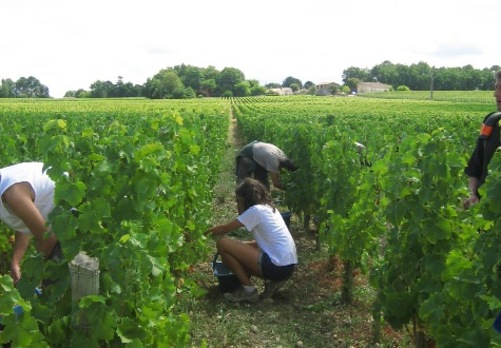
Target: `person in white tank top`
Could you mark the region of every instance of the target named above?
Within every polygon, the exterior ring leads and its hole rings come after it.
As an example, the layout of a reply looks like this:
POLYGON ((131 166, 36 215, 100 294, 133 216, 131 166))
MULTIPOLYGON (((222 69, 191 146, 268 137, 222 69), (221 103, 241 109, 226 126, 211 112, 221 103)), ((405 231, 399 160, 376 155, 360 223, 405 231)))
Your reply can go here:
POLYGON ((241 241, 224 237, 218 239, 216 243, 217 250, 223 262, 240 280, 242 287, 231 293, 226 293, 225 297, 229 300, 235 302, 245 301, 252 302, 271 297, 285 281, 291 277, 298 261, 295 243, 291 234, 281 214, 274 205, 268 189, 258 180, 251 178, 245 178, 235 191, 239 216, 228 223, 212 227, 205 232, 217 236, 222 236, 229 232, 245 227, 253 235, 254 241, 241 241), (256 289, 251 280, 252 275, 265 280, 265 291, 259 296, 256 289))
POLYGON ((20 265, 29 244, 30 238, 34 237, 37 251, 43 253, 46 259, 50 256, 57 242, 56 236, 52 233, 47 237, 43 235, 51 229, 47 226, 48 216, 54 207, 54 198, 55 184, 46 173, 42 162, 24 162, 5 167, 0 169, 0 194, 2 201, 0 205, 0 219, 15 231, 15 239, 10 270, 14 283, 18 282, 21 276, 21 270, 20 265))

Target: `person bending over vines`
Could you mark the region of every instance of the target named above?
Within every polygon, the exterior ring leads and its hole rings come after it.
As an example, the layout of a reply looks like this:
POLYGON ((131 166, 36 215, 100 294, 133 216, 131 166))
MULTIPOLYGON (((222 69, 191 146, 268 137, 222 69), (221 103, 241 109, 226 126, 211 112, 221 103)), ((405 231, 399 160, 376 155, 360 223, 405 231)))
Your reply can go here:
POLYGON ((51 226, 47 226, 48 215, 54 209, 54 196, 55 184, 43 169, 43 162, 24 162, 5 167, 0 169, 0 194, 2 201, 0 205, 0 219, 7 225, 15 231, 15 237, 10 272, 15 284, 21 279, 21 263, 32 236, 34 237, 37 251, 42 253, 46 259, 57 257, 60 253, 60 247, 55 235, 49 231, 51 226))

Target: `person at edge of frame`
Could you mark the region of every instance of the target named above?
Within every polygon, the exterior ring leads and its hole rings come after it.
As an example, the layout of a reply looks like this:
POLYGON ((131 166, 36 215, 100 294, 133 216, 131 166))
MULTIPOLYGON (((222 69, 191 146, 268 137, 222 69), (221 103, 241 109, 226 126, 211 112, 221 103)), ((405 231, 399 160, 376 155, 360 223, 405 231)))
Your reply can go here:
POLYGON ((479 136, 474 150, 463 172, 468 176, 468 181, 469 197, 463 201, 463 206, 467 209, 480 201, 481 197, 478 190, 485 180, 488 174, 488 165, 497 148, 501 145, 500 136, 499 121, 501 118, 501 70, 495 74, 495 84, 494 95, 497 106, 497 112, 490 113, 484 118, 479 136))
POLYGON ((29 244, 31 237, 34 237, 36 250, 44 255, 44 260, 61 258, 62 254, 60 245, 54 233, 50 233, 50 226, 47 226, 48 216, 54 207, 55 182, 47 175, 43 162, 23 162, 11 165, 0 169, 0 195, 2 199, 0 206, 0 219, 15 232, 15 236, 10 271, 14 284, 18 283, 21 277, 21 263, 29 244))

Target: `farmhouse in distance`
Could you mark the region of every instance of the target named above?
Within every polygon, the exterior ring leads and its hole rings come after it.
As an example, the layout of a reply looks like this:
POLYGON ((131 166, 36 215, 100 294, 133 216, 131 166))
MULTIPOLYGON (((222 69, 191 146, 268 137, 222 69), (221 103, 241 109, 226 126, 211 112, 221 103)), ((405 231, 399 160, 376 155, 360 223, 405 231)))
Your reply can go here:
POLYGON ((386 92, 390 91, 391 86, 380 82, 361 82, 357 84, 357 92, 360 93, 369 93, 386 92))

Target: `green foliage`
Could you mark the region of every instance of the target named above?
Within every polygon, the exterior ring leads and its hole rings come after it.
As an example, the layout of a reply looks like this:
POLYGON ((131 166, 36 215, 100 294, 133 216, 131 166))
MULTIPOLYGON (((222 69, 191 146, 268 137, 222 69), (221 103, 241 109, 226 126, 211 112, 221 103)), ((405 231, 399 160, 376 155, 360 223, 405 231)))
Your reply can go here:
MULTIPOLYGON (((48 119, 39 129, 30 129, 38 122, 29 123, 27 118, 19 118, 18 122, 25 124, 37 138, 33 151, 49 168, 49 174, 56 183, 55 208, 50 217, 52 228, 62 245, 64 259, 57 262, 50 261, 43 263, 39 255, 24 257, 23 276, 18 287, 23 299, 31 304, 32 320, 40 329, 22 323, 21 328, 13 327, 7 315, 5 333, 13 332, 16 338, 24 335, 26 330, 33 330, 52 347, 67 347, 116 345, 185 347, 189 339, 189 323, 186 315, 177 309, 177 296, 185 291, 190 296, 190 287, 182 288, 180 279, 188 278, 191 266, 199 262, 208 252, 203 234, 210 218, 212 192, 226 138, 229 121, 224 101, 208 101, 204 110, 188 110, 178 104, 145 104, 135 101, 123 112, 104 107, 103 112, 88 103, 79 101, 70 106, 81 111, 48 119), (80 250, 99 260, 100 274, 99 294, 85 297, 75 304, 72 300, 68 264, 80 250), (40 298, 33 298, 33 290, 43 280, 46 285, 40 298)), ((7 295, 16 294, 16 290, 8 288, 7 295)), ((192 296, 201 293, 194 288, 192 296)))
POLYGON ((50 97, 48 87, 44 85, 36 78, 32 76, 27 77, 21 77, 15 82, 10 79, 2 79, 0 86, 0 98, 46 98, 50 97))
POLYGON ((410 88, 404 85, 399 85, 396 90, 401 92, 410 91, 410 88))
MULTIPOLYGON (((234 100, 234 113, 244 137, 249 140, 258 139, 275 143, 298 162, 301 169, 289 176, 285 200, 295 213, 313 214, 318 222, 321 241, 349 267, 357 267, 368 274, 377 294, 373 316, 380 322, 380 317, 395 328, 402 328, 412 324, 414 339, 423 335, 433 338, 439 346, 499 345, 500 340, 492 329, 493 318, 501 309, 498 267, 501 262, 498 237, 499 189, 497 181, 500 170, 495 164, 482 192, 485 198, 470 211, 462 211, 460 198, 467 195, 466 182, 463 170, 474 144, 482 118, 491 108, 487 93, 443 92, 436 94, 440 101, 429 102, 429 96, 412 92, 395 92, 399 99, 391 99, 394 93, 385 93, 373 98, 314 98, 302 97, 292 100, 278 97, 255 100, 234 100), (353 142, 361 142, 367 149, 358 152, 353 142)), ((343 297, 350 299, 349 275, 344 276, 343 297)))
MULTIPOLYGON (((4 327, 0 332, 0 344, 10 344, 15 347, 28 347, 32 346, 43 347, 49 347, 43 336, 38 330, 37 322, 31 314, 32 306, 29 301, 22 298, 17 291, 14 286, 10 275, 0 275, 0 322, 4 327), (14 310, 15 306, 19 306, 18 309, 14 310)), ((32 290, 31 297, 35 296, 32 290)))
POLYGON ((345 94, 347 94, 351 93, 351 90, 349 86, 342 86, 341 88, 341 92, 345 94))
MULTIPOLYGON (((408 322, 419 322, 418 330, 425 326, 416 315, 431 295, 441 291, 443 286, 442 275, 446 267, 446 258, 449 252, 454 249, 456 241, 462 232, 462 224, 458 217, 457 202, 449 197, 457 197, 459 188, 463 185, 463 178, 456 174, 462 169, 463 163, 456 152, 454 139, 441 128, 431 133, 405 138, 398 147, 399 157, 388 152, 384 161, 389 168, 382 179, 382 191, 387 202, 385 214, 389 228, 384 251, 385 256, 374 276, 381 277, 384 288, 379 293, 379 298, 385 318, 395 327, 400 328, 408 322)), ((439 315, 441 308, 437 308, 431 315, 439 315)))
MULTIPOLYGON (((57 182, 56 198, 58 206, 50 220, 63 245, 65 260, 41 264, 40 254, 24 259, 23 276, 17 290, 2 277, 0 298, 7 299, 1 311, 10 340, 32 327, 30 316, 38 324, 40 341, 57 348, 70 341, 72 346, 87 345, 185 346, 188 341, 188 324, 185 314, 177 308, 178 293, 199 293, 196 288, 178 287, 180 278, 189 279, 189 267, 207 256, 205 241, 201 234, 210 218, 211 189, 219 169, 219 150, 225 146, 229 105, 222 99, 207 98, 174 103, 126 101, 119 103, 27 103, 5 102, 0 109, 4 166, 20 160, 41 159, 52 167, 49 173, 57 182), (81 249, 100 259, 100 294, 86 297, 76 307, 71 300, 68 261, 81 249), (20 326, 14 326, 11 304, 20 302, 28 319, 20 326), (48 287, 41 298, 33 297, 33 287, 48 278, 57 285, 48 287), (74 323, 93 325, 82 331, 74 323)), ((466 212, 461 209, 460 198, 468 193, 462 171, 471 152, 483 116, 492 109, 485 93, 435 93, 440 102, 412 92, 394 92, 369 98, 261 97, 231 98, 231 108, 245 140, 257 139, 278 144, 300 167, 295 173, 284 173, 286 205, 295 213, 314 216, 324 244, 349 267, 357 267, 368 275, 378 295, 373 315, 397 328, 415 324, 416 336, 421 331, 444 347, 501 345, 500 337, 491 328, 495 316, 501 309, 499 218, 500 159, 496 157, 492 163, 492 171, 482 189, 483 201, 466 212), (358 152, 354 142, 363 143, 367 149, 358 152)), ((342 289, 349 299, 350 287, 342 289)))

